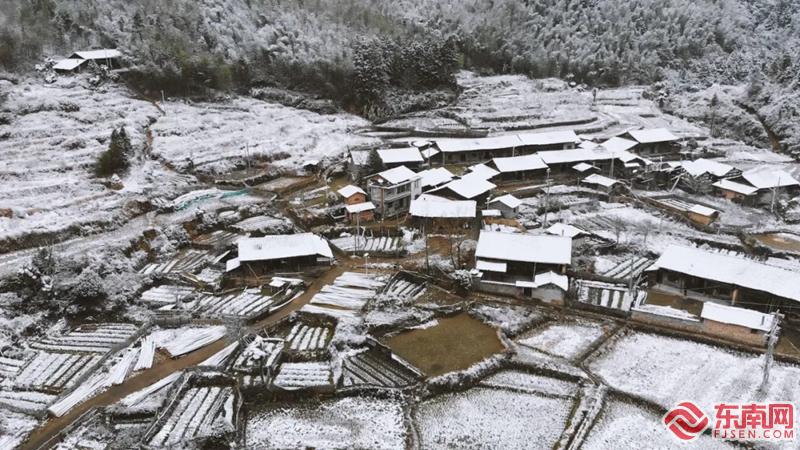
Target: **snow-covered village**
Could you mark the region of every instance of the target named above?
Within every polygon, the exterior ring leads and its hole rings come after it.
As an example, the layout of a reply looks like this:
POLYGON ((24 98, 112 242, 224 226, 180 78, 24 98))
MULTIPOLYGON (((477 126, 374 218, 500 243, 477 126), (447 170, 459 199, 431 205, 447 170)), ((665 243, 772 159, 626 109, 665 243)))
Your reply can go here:
MULTIPOLYGON (((548 449, 797 449, 800 368, 800 56, 797 36, 781 40, 775 30, 800 29, 799 4, 783 2, 790 20, 768 34, 790 50, 774 64, 718 42, 728 33, 745 42, 766 36, 758 10, 724 10, 753 34, 724 29, 706 51, 646 72, 652 54, 616 62, 624 67, 613 79, 599 58, 586 72, 566 60, 556 73, 533 66, 540 53, 524 54, 499 68, 480 58, 500 58, 463 35, 448 38, 447 27, 478 34, 454 3, 414 0, 402 11, 382 2, 382 20, 360 11, 362 0, 352 0, 345 19, 320 4, 289 1, 283 16, 255 15, 259 7, 277 11, 276 2, 209 1, 180 4, 187 24, 197 20, 206 43, 184 55, 175 73, 145 45, 154 29, 182 31, 176 9, 164 20, 134 1, 110 11, 91 1, 78 8, 59 1, 16 0, 3 14, 0 84, 0 449, 240 449, 295 448, 422 449, 435 448, 548 449), (335 66, 323 66, 332 87, 344 79, 346 96, 329 95, 287 80, 313 78, 303 52, 323 54, 324 47, 344 46, 349 68, 338 82, 335 66), (356 15, 359 33, 388 33, 386 20, 427 39, 404 48, 403 41, 343 40, 356 15), (25 45, 41 23, 52 24, 65 39, 25 45), (444 21, 418 28, 430 3, 444 21), (263 60, 219 48, 262 48, 263 60), (762 65, 764 75, 727 75, 762 65), (316 28, 327 45, 303 36, 316 28), (417 54, 429 56, 428 65, 407 62, 417 54), (239 22, 220 19, 231 10, 239 22)), ((502 14, 473 1, 476 16, 534 14, 532 4, 505 0, 502 14)), ((670 8, 641 15, 672 26, 670 8)), ((714 2, 690 14, 705 14, 721 6, 714 2)))

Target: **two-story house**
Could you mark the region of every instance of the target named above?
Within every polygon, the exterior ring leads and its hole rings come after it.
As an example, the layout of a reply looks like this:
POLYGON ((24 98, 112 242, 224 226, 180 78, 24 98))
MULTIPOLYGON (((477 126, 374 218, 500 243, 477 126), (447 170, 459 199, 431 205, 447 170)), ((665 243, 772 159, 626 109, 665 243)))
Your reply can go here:
POLYGON ((410 203, 421 194, 421 176, 404 166, 400 166, 369 176, 367 182, 367 189, 376 209, 376 213, 385 219, 409 212, 410 203))

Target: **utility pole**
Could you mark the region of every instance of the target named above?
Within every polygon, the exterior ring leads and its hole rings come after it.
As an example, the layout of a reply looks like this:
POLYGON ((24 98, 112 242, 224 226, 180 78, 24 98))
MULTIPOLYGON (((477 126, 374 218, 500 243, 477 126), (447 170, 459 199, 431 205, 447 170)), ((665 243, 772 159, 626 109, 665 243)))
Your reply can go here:
POLYGON ((368 263, 369 253, 364 253, 365 264, 364 269, 365 267, 365 275, 369 275, 368 268, 368 263))
POLYGON ((550 180, 550 168, 546 168, 546 180, 545 203, 545 209, 544 216, 543 227, 547 227, 548 219, 549 202, 550 180))
POLYGON ((776 202, 777 192, 780 186, 780 176, 778 176, 778 181, 777 185, 773 188, 771 203, 771 213, 774 214, 775 204, 776 202))
POLYGON ((779 310, 772 313, 772 324, 767 339, 767 350, 765 354, 763 369, 762 382, 757 392, 758 397, 763 399, 766 395, 770 377, 770 372, 773 360, 774 348, 778 341, 780 328, 779 324, 783 316, 779 310))

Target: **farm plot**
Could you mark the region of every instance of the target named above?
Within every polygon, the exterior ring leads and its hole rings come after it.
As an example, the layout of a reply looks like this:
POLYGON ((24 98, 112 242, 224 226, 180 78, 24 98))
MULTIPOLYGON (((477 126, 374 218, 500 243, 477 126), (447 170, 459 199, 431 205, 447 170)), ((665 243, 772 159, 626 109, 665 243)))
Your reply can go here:
POLYGON ((243 233, 254 233, 254 232, 270 234, 282 234, 293 231, 294 226, 291 221, 285 218, 275 217, 267 215, 260 215, 245 219, 233 225, 232 228, 243 233))
MULTIPOLYGON (((636 449, 653 448, 668 450, 675 450, 686 449, 688 445, 679 442, 666 431, 659 417, 655 414, 630 404, 617 401, 611 401, 606 405, 604 410, 581 447, 586 450, 596 450, 630 448, 636 449)), ((691 448, 703 450, 731 449, 736 448, 725 442, 717 440, 702 434, 697 440, 691 442, 691 448)))
POLYGON ((155 447, 171 446, 197 438, 219 435, 221 431, 233 431, 233 411, 234 395, 232 387, 218 386, 188 388, 184 391, 179 401, 155 425, 147 435, 153 435, 147 441, 148 445, 155 447))
POLYGON ((287 390, 294 390, 310 388, 332 388, 333 386, 331 365, 327 362, 307 362, 305 363, 284 363, 281 365, 278 373, 274 380, 274 385, 287 390))
POLYGON ((375 296, 381 287, 385 284, 385 280, 381 277, 376 275, 369 275, 352 272, 346 272, 336 278, 333 284, 324 286, 310 301, 311 305, 317 305, 332 306, 339 309, 354 310, 361 310, 367 301, 375 296))
POLYGON ((426 400, 417 406, 414 417, 421 448, 482 448, 527 449, 534 443, 537 448, 551 448, 557 442, 565 427, 574 401, 506 390, 479 387, 463 392, 446 394, 426 400))
POLYGON ((5 378, 14 378, 19 372, 25 364, 24 360, 17 359, 4 357, 0 357, 0 377, 5 378))
POLYGON ((31 414, 36 414, 44 412, 50 404, 56 400, 56 396, 39 392, 29 391, 18 391, 0 390, 0 405, 7 407, 9 409, 31 414))
POLYGON ((101 358, 99 354, 55 353, 41 351, 20 371, 15 380, 15 385, 20 388, 38 390, 57 393, 72 387, 75 380, 81 378, 94 368, 101 358))
POLYGON ((259 289, 248 289, 241 292, 224 296, 206 295, 201 296, 194 305, 194 310, 204 316, 210 317, 233 316, 244 318, 254 318, 269 312, 271 307, 276 304, 276 299, 268 295, 263 295, 259 289))
POLYGON ((423 284, 403 276, 400 272, 392 277, 386 286, 381 291, 381 295, 410 301, 416 299, 424 293, 426 286, 423 284))
POLYGON ((142 293, 140 299, 144 302, 153 306, 158 307, 177 303, 178 300, 183 300, 188 299, 194 295, 194 288, 188 286, 170 285, 162 285, 150 289, 142 293))
POLYGON ((95 324, 83 325, 61 336, 44 338, 31 344, 31 348, 47 351, 60 352, 83 352, 106 353, 117 347, 122 347, 138 332, 139 327, 133 324, 121 323, 95 324))
POLYGON ((38 424, 38 420, 31 416, 24 414, 0 408, 0 414, 6 426, 0 427, 0 448, 5 449, 14 449, 22 443, 28 435, 38 424))
POLYGON ((232 370, 243 373, 253 373, 261 370, 274 368, 277 364, 281 356, 285 346, 285 341, 281 339, 267 338, 263 338, 259 336, 255 336, 254 338, 237 357, 234 361, 232 370))
POLYGON ((274 404, 266 409, 252 413, 247 424, 247 448, 273 448, 380 449, 401 449, 406 447, 405 439, 406 433, 403 417, 403 406, 398 400, 364 397, 348 397, 342 399, 303 403, 281 404, 274 404))
POLYGON ((330 240, 333 245, 345 252, 365 252, 383 254, 394 254, 400 251, 403 246, 402 237, 397 236, 393 237, 346 236, 330 240))
POLYGON ((192 242, 195 246, 206 248, 221 249, 230 247, 236 244, 237 241, 244 236, 241 234, 224 230, 218 230, 205 234, 201 235, 193 239, 192 242))
POLYGON ((226 330, 224 326, 211 326, 213 327, 195 328, 185 328, 154 333, 153 339, 156 341, 156 347, 165 349, 172 357, 176 357, 188 353, 212 343, 222 338, 226 335, 226 330))
POLYGON ((176 372, 138 391, 132 393, 124 397, 112 406, 113 412, 122 412, 130 414, 135 413, 152 413, 157 411, 166 400, 168 392, 173 383, 180 378, 183 372, 176 372))
POLYGON ((571 382, 515 370, 505 370, 492 375, 484 379, 480 384, 486 387, 501 388, 517 390, 534 394, 539 394, 552 397, 575 398, 578 392, 578 385, 571 382))
POLYGON ((543 329, 537 329, 519 339, 518 343, 549 354, 569 359, 577 356, 603 335, 604 331, 602 326, 598 323, 585 321, 579 322, 568 322, 549 324, 543 329))
POLYGON ((413 384, 420 375, 399 362, 391 356, 365 349, 351 354, 347 355, 343 362, 342 373, 342 385, 346 387, 357 386, 378 386, 390 388, 398 388, 413 384))
POLYGON ((292 328, 286 337, 286 341, 289 350, 301 352, 312 352, 326 349, 329 339, 332 335, 332 328, 324 326, 312 326, 297 322, 292 328))
POLYGON ((603 272, 599 275, 617 280, 623 281, 627 281, 631 278, 635 279, 641 275, 645 269, 652 265, 654 261, 645 257, 637 256, 629 259, 620 261, 616 264, 603 272))
MULTIPOLYGON (((746 403, 758 397, 756 392, 762 380, 763 356, 738 353, 704 344, 644 333, 634 333, 620 338, 608 350, 590 363, 590 369, 605 380, 611 386, 626 392, 646 398, 668 409, 681 400, 690 399, 704 409, 711 410, 712 405, 719 402, 746 403)), ((796 402, 800 400, 800 385, 796 382, 800 374, 800 366, 776 363, 772 368, 770 380, 764 401, 785 401, 796 402)))
POLYGON ((227 252, 216 254, 205 250, 193 249, 186 249, 168 261, 161 263, 151 263, 144 266, 138 273, 146 275, 152 274, 157 275, 164 275, 172 273, 189 272, 193 272, 209 264, 219 262, 227 256, 227 252))

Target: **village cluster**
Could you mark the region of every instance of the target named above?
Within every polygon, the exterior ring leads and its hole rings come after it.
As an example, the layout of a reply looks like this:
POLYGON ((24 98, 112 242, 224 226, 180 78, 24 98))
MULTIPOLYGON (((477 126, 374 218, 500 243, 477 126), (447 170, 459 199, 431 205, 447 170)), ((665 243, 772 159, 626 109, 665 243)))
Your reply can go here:
MULTIPOLYGON (((155 241, 156 226, 179 225, 192 238, 136 268, 148 281, 136 304, 144 310, 139 321, 62 323, 0 358, 0 408, 6 420, 0 432, 0 448, 159 448, 211 444, 240 448, 532 448, 584 449, 677 447, 659 424, 663 413, 687 397, 706 407, 719 400, 800 400, 800 335, 797 331, 800 290, 800 230, 794 216, 800 197, 795 163, 734 165, 717 141, 670 128, 633 126, 589 133, 562 125, 548 130, 428 134, 385 132, 378 143, 341 148, 337 155, 305 160, 290 170, 268 174, 257 165, 205 177, 206 184, 172 197, 151 196, 143 240, 155 241)), ((77 71, 89 58, 110 58, 107 53, 77 53, 54 67, 59 71, 77 71)), ((728 443, 701 436, 701 448, 733 448, 728 443)))

